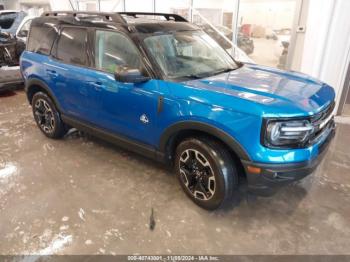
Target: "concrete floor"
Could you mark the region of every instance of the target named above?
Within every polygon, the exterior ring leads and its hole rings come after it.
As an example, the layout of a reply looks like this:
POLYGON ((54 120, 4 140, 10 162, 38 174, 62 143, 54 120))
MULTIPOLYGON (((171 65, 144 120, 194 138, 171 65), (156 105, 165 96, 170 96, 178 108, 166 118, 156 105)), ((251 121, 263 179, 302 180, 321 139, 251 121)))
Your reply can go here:
POLYGON ((241 189, 239 205, 222 211, 208 212, 197 207, 185 196, 173 175, 165 168, 151 161, 74 132, 62 140, 57 141, 48 139, 42 135, 34 122, 23 92, 0 97, 0 254, 131 254, 135 253, 148 254, 350 254, 350 125, 339 124, 337 134, 324 161, 316 172, 299 183, 286 187, 270 199, 249 197, 241 189), (156 225, 152 232, 149 228, 150 208, 154 209, 156 225))

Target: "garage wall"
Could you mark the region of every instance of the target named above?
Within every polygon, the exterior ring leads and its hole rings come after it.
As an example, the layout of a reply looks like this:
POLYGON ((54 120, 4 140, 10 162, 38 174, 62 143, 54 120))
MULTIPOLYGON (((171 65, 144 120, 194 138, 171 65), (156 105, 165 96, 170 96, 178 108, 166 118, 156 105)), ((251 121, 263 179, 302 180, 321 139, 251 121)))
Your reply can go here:
POLYGON ((275 1, 271 0, 267 1, 253 1, 241 0, 240 5, 240 16, 242 20, 243 24, 250 24, 262 26, 266 28, 277 29, 286 28, 290 28, 291 24, 290 24, 294 17, 295 1, 275 1))
POLYGON ((58 10, 71 11, 72 9, 70 2, 67 0, 59 0, 61 1, 54 0, 50 0, 50 5, 52 10, 58 10))
POLYGON ((126 0, 125 3, 125 7, 126 11, 141 11, 139 10, 146 12, 153 12, 154 9, 153 0, 141 0, 143 1, 135 0, 126 0))
POLYGON ((309 8, 309 0, 297 0, 297 6, 294 21, 294 28, 292 28, 292 36, 291 40, 290 51, 287 63, 288 63, 287 69, 288 68, 295 71, 300 71, 301 67, 305 40, 305 36, 306 26, 308 16, 309 8), (297 28, 304 28, 304 30, 297 30, 297 28))
MULTIPOLYGON (((123 0, 101 0, 100 5, 101 11, 109 12, 116 11, 124 11, 123 0)), ((79 4, 79 9, 82 10, 93 11, 98 10, 98 2, 96 1, 81 1, 73 0, 71 1, 75 9, 77 9, 77 5, 79 4)), ((70 0, 59 0, 61 1, 54 0, 50 0, 51 9, 54 10, 64 10, 71 11, 72 9, 71 5, 69 1, 70 0)), ((148 2, 146 3, 141 1, 138 5, 139 8, 143 8, 147 3, 148 6, 148 2)), ((133 6, 137 6, 134 1, 130 1, 132 7, 133 6)), ((128 0, 125 1, 128 2, 128 0)))
POLYGON ((350 11, 350 0, 310 0, 304 45, 301 67, 301 71, 311 75, 324 81, 335 88, 337 95, 337 103, 339 99, 344 84, 347 66, 350 61, 350 21, 349 17, 350 11))
POLYGON ((124 11, 124 1, 122 0, 109 0, 105 1, 102 1, 100 2, 101 6, 101 11, 124 11))
POLYGON ((19 3, 17 1, 9 0, 4 0, 5 9, 7 9, 14 10, 19 9, 19 3))

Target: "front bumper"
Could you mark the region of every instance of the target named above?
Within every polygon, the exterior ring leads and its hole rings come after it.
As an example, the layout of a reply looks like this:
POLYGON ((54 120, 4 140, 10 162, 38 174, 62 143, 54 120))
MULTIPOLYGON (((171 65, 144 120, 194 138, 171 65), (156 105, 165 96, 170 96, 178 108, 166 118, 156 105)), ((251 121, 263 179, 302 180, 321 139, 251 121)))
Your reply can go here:
POLYGON ((317 157, 304 162, 281 164, 275 164, 257 163, 249 161, 242 161, 247 176, 248 188, 249 191, 258 195, 267 196, 274 194, 281 186, 287 185, 291 183, 299 180, 303 178, 312 173, 317 167, 322 160, 327 151, 329 145, 335 134, 335 126, 333 126, 332 130, 324 141, 319 145, 319 149, 317 157))

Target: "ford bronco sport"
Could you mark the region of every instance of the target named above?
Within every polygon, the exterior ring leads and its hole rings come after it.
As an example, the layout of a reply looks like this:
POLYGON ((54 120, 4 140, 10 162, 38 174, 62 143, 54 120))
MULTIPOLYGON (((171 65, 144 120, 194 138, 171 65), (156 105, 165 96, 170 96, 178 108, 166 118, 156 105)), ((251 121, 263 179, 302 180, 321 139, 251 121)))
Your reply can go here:
POLYGON ((288 72, 257 65, 238 63, 210 37, 199 28, 178 15, 170 14, 124 13, 50 12, 33 20, 26 50, 22 55, 20 65, 25 81, 26 91, 37 125, 48 138, 62 138, 70 126, 92 133, 133 151, 173 165, 183 190, 198 205, 207 209, 218 208, 230 202, 238 185, 239 175, 245 176, 249 190, 263 195, 272 194, 279 187, 300 179, 313 172, 324 154, 335 132, 335 126, 332 115, 335 93, 330 86, 300 73, 288 72))

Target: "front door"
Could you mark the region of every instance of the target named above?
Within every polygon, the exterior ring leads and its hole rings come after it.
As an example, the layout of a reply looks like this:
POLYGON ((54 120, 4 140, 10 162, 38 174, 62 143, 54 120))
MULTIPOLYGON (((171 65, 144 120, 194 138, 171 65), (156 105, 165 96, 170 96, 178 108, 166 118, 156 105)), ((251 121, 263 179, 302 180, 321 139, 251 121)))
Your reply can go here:
POLYGON ((98 118, 98 125, 106 130, 149 145, 154 145, 156 138, 152 135, 156 127, 158 93, 157 92, 157 80, 150 80, 147 82, 138 84, 117 82, 114 77, 114 73, 117 66, 126 66, 139 69, 144 70, 139 52, 132 41, 128 37, 122 33, 111 31, 97 30, 95 40, 95 65, 96 69, 95 74, 102 86, 101 95, 101 105, 98 118))

